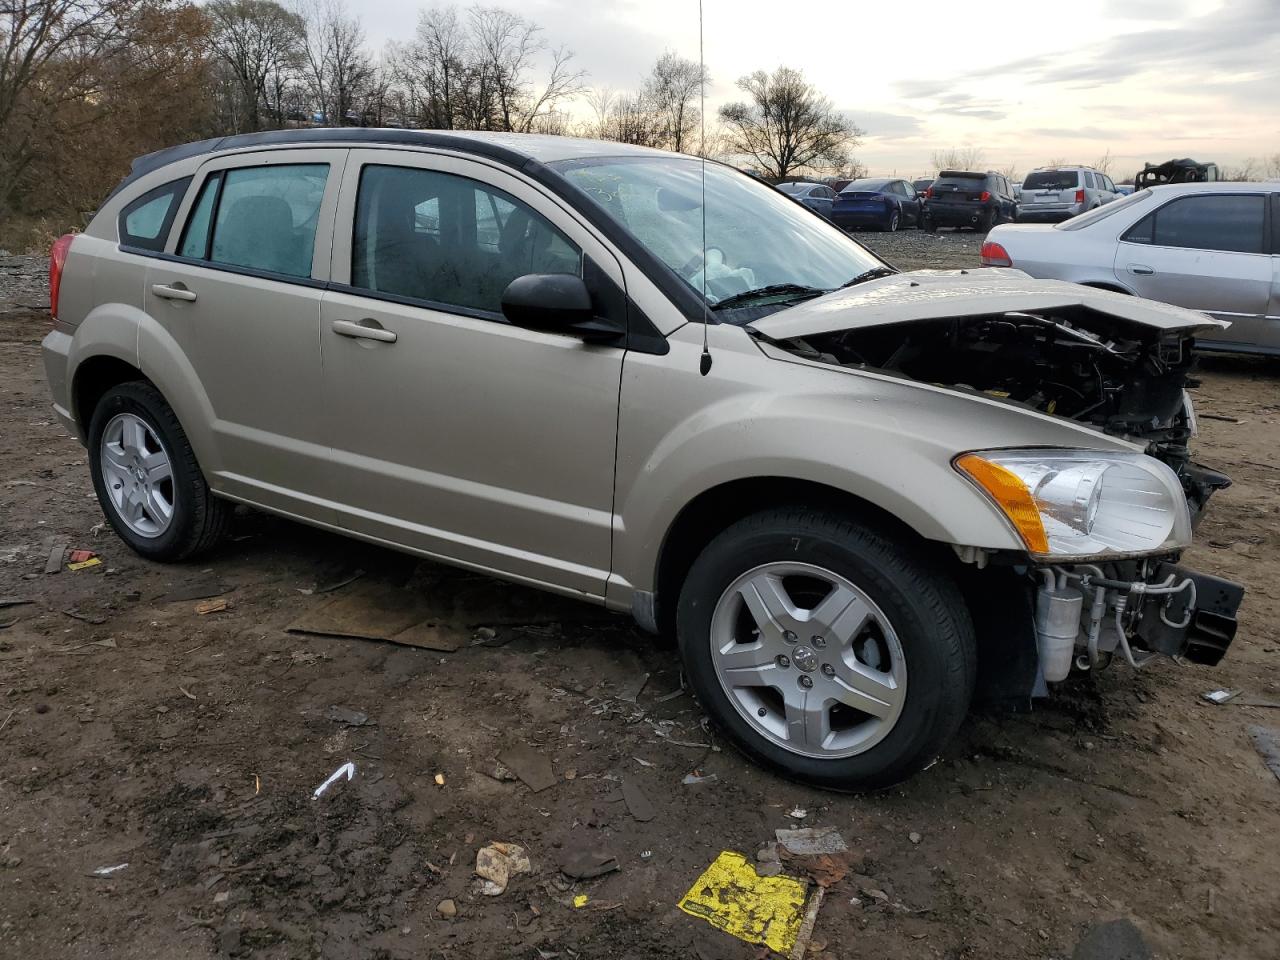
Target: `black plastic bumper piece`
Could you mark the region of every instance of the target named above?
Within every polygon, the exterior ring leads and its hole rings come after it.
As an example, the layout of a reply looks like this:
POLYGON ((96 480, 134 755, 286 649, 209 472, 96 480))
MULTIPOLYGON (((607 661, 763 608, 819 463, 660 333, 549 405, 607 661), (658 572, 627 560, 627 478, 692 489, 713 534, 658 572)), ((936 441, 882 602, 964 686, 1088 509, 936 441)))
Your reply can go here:
POLYGON ((1238 626, 1237 613, 1244 595, 1244 585, 1165 562, 1157 568, 1151 582, 1161 582, 1171 574, 1180 582, 1189 578, 1196 585, 1195 606, 1187 613, 1191 598, 1189 592, 1178 593, 1166 607, 1165 597, 1147 597, 1136 632, 1148 649, 1170 655, 1180 655, 1192 662, 1215 666, 1223 657, 1235 636, 1238 626), (1184 622, 1186 626, 1170 626, 1184 622))

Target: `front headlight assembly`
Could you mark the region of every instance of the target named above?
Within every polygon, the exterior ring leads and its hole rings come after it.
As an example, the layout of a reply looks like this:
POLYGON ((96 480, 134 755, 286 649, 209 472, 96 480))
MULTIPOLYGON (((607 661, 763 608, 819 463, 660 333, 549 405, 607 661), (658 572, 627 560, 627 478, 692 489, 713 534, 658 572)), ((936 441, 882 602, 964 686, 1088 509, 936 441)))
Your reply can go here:
POLYGON ((1191 543, 1190 511, 1177 475, 1163 463, 1143 454, 1079 450, 1023 449, 970 452, 956 458, 953 465, 976 485, 1010 521, 1032 555, 1039 558, 1069 559, 1117 558, 1179 549, 1191 543))

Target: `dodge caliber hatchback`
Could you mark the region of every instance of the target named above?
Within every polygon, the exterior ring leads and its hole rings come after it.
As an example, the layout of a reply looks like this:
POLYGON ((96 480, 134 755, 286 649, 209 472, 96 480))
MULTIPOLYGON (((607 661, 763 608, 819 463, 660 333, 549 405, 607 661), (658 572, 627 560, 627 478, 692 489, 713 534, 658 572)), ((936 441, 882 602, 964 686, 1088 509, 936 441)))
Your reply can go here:
POLYGON ((139 555, 168 562, 189 558, 218 544, 236 502, 389 546, 629 612, 648 630, 674 633, 693 693, 740 749, 795 778, 842 789, 888 785, 929 764, 956 730, 973 696, 1022 702, 1070 674, 1121 660, 1140 668, 1157 652, 1215 664, 1233 637, 1241 587, 1178 564, 1211 492, 1228 481, 1191 460, 1194 419, 1185 391, 1194 334, 1219 322, 1179 308, 1004 270, 898 273, 812 211, 726 166, 628 146, 543 137, 366 130, 298 130, 193 143, 142 158, 81 235, 59 239, 51 263, 54 324, 43 349, 56 415, 88 445, 91 478, 110 525, 139 555))

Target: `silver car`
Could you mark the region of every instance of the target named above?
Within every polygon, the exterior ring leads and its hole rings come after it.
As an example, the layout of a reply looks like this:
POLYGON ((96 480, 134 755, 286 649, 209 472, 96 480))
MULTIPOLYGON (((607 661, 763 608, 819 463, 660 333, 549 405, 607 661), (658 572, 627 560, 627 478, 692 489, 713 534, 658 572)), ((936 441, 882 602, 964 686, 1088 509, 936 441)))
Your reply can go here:
POLYGON ((1178 564, 1196 519, 1223 478, 1191 460, 1192 416, 1184 391, 1192 335, 1218 322, 1174 307, 1004 271, 898 273, 836 228, 757 180, 719 164, 628 146, 547 137, 350 129, 281 131, 189 144, 142 158, 81 235, 59 239, 50 264, 55 322, 43 350, 56 416, 88 446, 91 481, 116 535, 145 558, 175 562, 213 549, 239 502, 373 542, 630 612, 644 629, 676 634, 690 688, 732 741, 751 756, 796 778, 841 789, 889 785, 930 763, 958 728, 972 698, 1024 702, 1067 676, 1121 659, 1138 668, 1157 653, 1216 663, 1233 637, 1241 587, 1178 564))
POLYGON ((1088 167, 1038 168, 1026 175, 1021 185, 1017 222, 1059 222, 1114 201, 1120 194, 1108 175, 1088 167))
POLYGON ((1226 322, 1229 326, 1205 331, 1196 342, 1200 349, 1280 354, 1280 183, 1216 183, 1171 184, 1147 188, 1102 209, 1053 227, 1016 225, 999 227, 989 235, 981 256, 987 265, 1018 268, 1035 277, 1067 280, 1187 307, 1226 322))

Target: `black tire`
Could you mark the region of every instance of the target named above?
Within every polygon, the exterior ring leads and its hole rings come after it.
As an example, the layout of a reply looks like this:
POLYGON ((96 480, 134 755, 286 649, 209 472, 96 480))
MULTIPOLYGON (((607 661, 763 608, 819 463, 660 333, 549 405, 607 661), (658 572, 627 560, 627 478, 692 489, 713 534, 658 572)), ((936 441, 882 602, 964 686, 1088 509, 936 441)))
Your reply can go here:
POLYGON ((983 232, 989 232, 999 221, 999 214, 997 209, 993 207, 988 209, 984 214, 980 223, 979 229, 983 232))
POLYGON ((936 233, 937 227, 932 217, 926 214, 922 214, 920 221, 920 229, 928 233, 936 233))
POLYGON ((88 430, 88 455, 93 484, 105 517, 121 539, 140 555, 148 559, 165 562, 181 561, 210 551, 222 540, 229 526, 234 507, 212 495, 185 433, 174 412, 157 389, 143 380, 118 384, 106 392, 95 407, 88 430), (102 438, 109 421, 119 413, 130 413, 145 421, 159 437, 170 457, 174 497, 172 519, 163 533, 154 537, 141 536, 129 528, 108 496, 101 460, 102 438))
POLYGON ((684 667, 696 697, 734 744, 749 757, 794 779, 841 791, 879 789, 901 781, 926 766, 955 734, 968 711, 976 677, 976 648, 972 620, 956 583, 941 564, 916 543, 840 515, 809 508, 795 507, 766 511, 737 522, 713 540, 694 562, 680 593, 677 611, 677 633, 684 667), (888 618, 899 638, 907 668, 907 692, 902 712, 886 736, 861 754, 833 759, 803 756, 769 740, 740 715, 718 679, 712 653, 711 624, 716 603, 735 578, 760 565, 780 561, 814 564, 842 576, 865 592, 888 618))
POLYGON ((895 209, 890 215, 890 217, 887 228, 889 232, 896 232, 900 229, 901 221, 900 213, 895 209))

